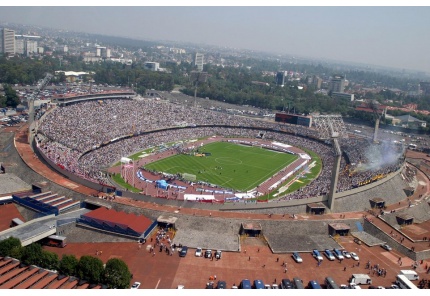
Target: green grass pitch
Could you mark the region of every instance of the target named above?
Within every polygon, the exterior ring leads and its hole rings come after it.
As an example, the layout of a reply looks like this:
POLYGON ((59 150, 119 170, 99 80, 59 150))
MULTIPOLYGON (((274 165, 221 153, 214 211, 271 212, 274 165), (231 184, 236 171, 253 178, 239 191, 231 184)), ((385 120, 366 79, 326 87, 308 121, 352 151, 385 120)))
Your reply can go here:
POLYGON ((188 173, 196 175, 198 181, 203 181, 218 185, 222 187, 242 191, 249 190, 257 186, 298 158, 298 156, 284 153, 277 152, 265 149, 224 142, 214 142, 199 148, 199 152, 210 152, 212 156, 201 157, 186 155, 176 155, 145 165, 145 169, 172 174, 183 173, 188 173))

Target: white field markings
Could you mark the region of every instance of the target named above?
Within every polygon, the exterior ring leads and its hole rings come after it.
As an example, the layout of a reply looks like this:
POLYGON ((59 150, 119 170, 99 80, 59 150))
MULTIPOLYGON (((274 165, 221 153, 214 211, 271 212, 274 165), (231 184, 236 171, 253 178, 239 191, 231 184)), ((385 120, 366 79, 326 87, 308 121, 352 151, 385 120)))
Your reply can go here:
POLYGON ((211 169, 209 171, 205 171, 204 175, 212 176, 222 180, 224 180, 228 179, 228 180, 221 184, 216 184, 220 186, 227 184, 233 180, 234 178, 227 177, 220 175, 215 172, 213 168, 209 168, 211 169))
POLYGON ((232 180, 233 182, 233 178, 229 178, 229 180, 223 183, 219 184, 219 186, 229 185, 232 180))
MULTIPOLYGON (((242 163, 242 165, 262 171, 267 171, 267 173, 263 175, 263 176, 247 186, 243 189, 240 190, 244 191, 253 188, 269 179, 271 177, 275 175, 279 172, 284 168, 286 168, 292 164, 292 163, 298 159, 299 158, 290 158, 292 159, 287 162, 280 162, 282 163, 273 169, 270 169, 257 166, 246 163, 242 163)), ((258 153, 254 152, 249 149, 242 149, 239 151, 243 153, 257 155, 261 157, 262 153, 258 153)), ((264 153, 266 158, 268 156, 274 157, 277 156, 276 154, 268 153, 264 153)), ((229 147, 226 148, 229 149, 234 149, 233 145, 229 147)), ((273 152, 271 151, 267 151, 267 149, 261 148, 267 152, 273 152)), ((230 157, 233 159, 238 159, 236 158, 230 157)), ((250 147, 245 147, 248 148, 252 148, 250 147)))
MULTIPOLYGON (((293 159, 290 161, 285 165, 285 163, 283 163, 275 168, 276 169, 269 170, 268 173, 263 176, 255 182, 254 181, 253 185, 256 184, 256 185, 260 184, 266 180, 270 179, 268 178, 272 176, 273 176, 284 168, 286 168, 290 166, 293 162, 297 160, 297 158, 295 159, 293 159)), ((245 165, 258 168, 257 166, 253 166, 249 164, 245 164, 245 165)), ((265 169, 263 170, 267 170, 269 169, 265 169)))

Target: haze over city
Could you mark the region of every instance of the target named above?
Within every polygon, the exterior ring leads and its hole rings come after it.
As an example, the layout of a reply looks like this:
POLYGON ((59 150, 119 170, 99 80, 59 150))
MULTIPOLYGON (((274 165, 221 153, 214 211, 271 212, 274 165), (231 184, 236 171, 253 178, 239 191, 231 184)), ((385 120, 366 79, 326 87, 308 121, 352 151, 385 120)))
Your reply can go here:
POLYGON ((137 7, 3 7, 0 11, 0 22, 32 25, 80 32, 84 32, 149 40, 188 42, 242 49, 248 49, 303 57, 361 63, 365 64, 420 71, 430 73, 430 60, 426 58, 430 48, 430 40, 425 37, 430 26, 430 7, 314 7, 310 6, 304 7, 285 6, 279 7, 195 7, 191 6, 179 7, 154 7, 141 6, 137 7))

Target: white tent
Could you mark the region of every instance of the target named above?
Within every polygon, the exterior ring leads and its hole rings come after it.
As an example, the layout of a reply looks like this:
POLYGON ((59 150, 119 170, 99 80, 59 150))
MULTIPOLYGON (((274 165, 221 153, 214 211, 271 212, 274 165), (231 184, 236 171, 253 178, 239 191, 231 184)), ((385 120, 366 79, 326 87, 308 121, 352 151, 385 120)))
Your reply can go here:
POLYGON ((132 162, 132 159, 125 157, 121 157, 121 163, 126 164, 128 164, 132 162))

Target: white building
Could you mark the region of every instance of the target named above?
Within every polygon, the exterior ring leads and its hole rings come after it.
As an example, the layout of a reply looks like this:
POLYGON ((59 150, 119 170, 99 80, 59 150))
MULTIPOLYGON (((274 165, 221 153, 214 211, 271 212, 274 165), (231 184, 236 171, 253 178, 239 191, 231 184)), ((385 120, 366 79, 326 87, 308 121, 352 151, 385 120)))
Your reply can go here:
POLYGON ((0 53, 7 54, 15 54, 15 31, 6 28, 2 28, 0 32, 0 44, 1 42, 0 49, 0 53))
POLYGON ((26 54, 27 56, 31 54, 37 53, 38 42, 35 40, 26 40, 26 54))
POLYGON ((342 93, 344 92, 345 86, 345 80, 344 76, 339 75, 335 75, 331 78, 330 82, 330 86, 329 91, 333 92, 342 93))
POLYGON ((159 69, 159 63, 155 62, 146 62, 144 65, 144 69, 152 71, 158 71, 159 69))
POLYGON ((173 52, 175 54, 185 54, 186 52, 186 50, 185 49, 177 48, 170 48, 170 52, 173 52))
POLYGON ((31 54, 38 53, 38 39, 40 39, 40 36, 22 35, 15 35, 15 53, 24 55, 28 55, 27 56, 31 54))
POLYGON ((197 68, 197 70, 201 72, 202 70, 203 72, 204 58, 204 54, 200 53, 196 53, 195 56, 194 60, 194 64, 197 68))
POLYGON ((15 53, 20 54, 22 54, 22 56, 25 52, 25 44, 24 39, 19 38, 21 39, 16 39, 15 42, 15 53))

